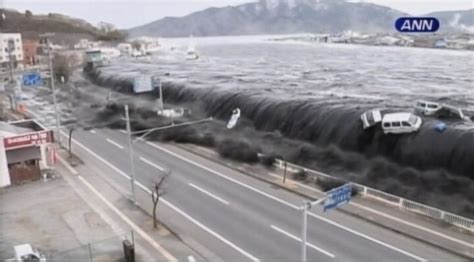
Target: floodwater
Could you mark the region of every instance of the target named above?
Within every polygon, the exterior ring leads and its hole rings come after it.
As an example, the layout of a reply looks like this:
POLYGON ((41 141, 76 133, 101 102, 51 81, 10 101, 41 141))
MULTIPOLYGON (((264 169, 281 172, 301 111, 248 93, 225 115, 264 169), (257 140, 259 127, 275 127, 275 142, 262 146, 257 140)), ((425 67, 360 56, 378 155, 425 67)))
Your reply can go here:
POLYGON ((133 78, 141 73, 162 77, 165 103, 192 105, 193 110, 205 116, 213 116, 225 121, 237 106, 242 112, 242 128, 236 130, 242 135, 224 139, 223 129, 207 127, 196 131, 196 136, 213 136, 216 141, 206 144, 216 146, 227 139, 241 140, 260 152, 276 154, 285 158, 329 173, 413 199, 470 216, 474 215, 474 129, 472 124, 424 117, 422 128, 416 133, 385 136, 379 126, 363 131, 359 118, 361 113, 371 108, 381 108, 391 112, 399 111, 412 112, 415 101, 421 99, 450 104, 465 109, 466 114, 472 116, 474 112, 474 52, 400 47, 383 47, 336 44, 313 44, 270 42, 261 37, 194 39, 201 59, 187 62, 185 55, 187 39, 168 40, 165 47, 148 59, 120 58, 94 72, 90 77, 95 83, 126 93, 131 93, 133 78), (447 122, 449 128, 441 134, 432 128, 439 121, 447 122))

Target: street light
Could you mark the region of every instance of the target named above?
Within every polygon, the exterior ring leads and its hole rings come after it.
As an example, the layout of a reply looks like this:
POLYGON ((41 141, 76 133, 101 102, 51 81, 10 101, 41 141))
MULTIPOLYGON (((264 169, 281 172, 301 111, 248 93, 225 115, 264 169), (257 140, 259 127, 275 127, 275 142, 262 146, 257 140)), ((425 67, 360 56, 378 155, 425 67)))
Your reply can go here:
POLYGON ((131 132, 131 127, 129 113, 129 108, 128 103, 125 107, 125 117, 128 140, 129 151, 130 161, 131 180, 132 200, 136 206, 138 204, 136 200, 135 191, 135 172, 134 159, 133 142, 137 140, 143 140, 143 138, 155 131, 167 129, 177 127, 198 124, 205 122, 212 121, 213 119, 212 117, 204 119, 177 124, 171 123, 173 124, 167 126, 159 127, 133 132, 131 132), (133 140, 132 135, 143 134, 139 137, 133 140))
POLYGON ((42 38, 46 45, 48 50, 49 66, 51 83, 51 88, 53 96, 53 101, 55 110, 56 122, 56 130, 58 142, 59 145, 61 145, 60 128, 60 118, 59 109, 58 107, 56 95, 54 81, 54 77, 52 57, 52 50, 51 43, 48 38, 49 36, 53 36, 55 34, 53 33, 48 33, 44 34, 41 34, 40 37, 42 38))

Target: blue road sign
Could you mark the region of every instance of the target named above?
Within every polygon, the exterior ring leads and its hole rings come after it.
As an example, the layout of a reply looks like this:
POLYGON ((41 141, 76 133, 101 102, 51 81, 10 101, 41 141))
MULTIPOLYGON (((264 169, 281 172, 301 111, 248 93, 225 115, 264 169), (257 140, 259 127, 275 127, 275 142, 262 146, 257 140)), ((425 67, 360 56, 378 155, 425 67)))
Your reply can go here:
POLYGON ((337 188, 335 188, 326 193, 327 198, 324 202, 324 213, 328 210, 336 208, 341 206, 349 202, 351 198, 352 188, 351 184, 349 183, 344 185, 337 188))
POLYGON ((23 85, 26 86, 34 86, 41 85, 42 81, 42 80, 41 76, 39 72, 31 72, 23 74, 23 85))

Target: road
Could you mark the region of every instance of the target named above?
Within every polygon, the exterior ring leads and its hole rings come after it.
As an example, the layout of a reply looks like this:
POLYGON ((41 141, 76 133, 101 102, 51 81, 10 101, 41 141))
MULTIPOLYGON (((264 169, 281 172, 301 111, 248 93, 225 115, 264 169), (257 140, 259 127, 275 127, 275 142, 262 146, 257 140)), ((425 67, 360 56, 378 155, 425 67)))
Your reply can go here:
MULTIPOLYGON (((149 189, 158 175, 165 170, 173 170, 167 185, 167 192, 162 203, 172 208, 177 219, 186 224, 187 234, 216 254, 227 261, 257 260, 268 261, 292 261, 300 259, 301 212, 299 208, 304 199, 297 195, 272 187, 268 184, 171 145, 151 142, 139 141, 134 143, 135 157, 136 181, 149 189)), ((323 213, 319 206, 311 210, 308 219, 308 258, 312 261, 413 261, 421 260, 442 261, 461 261, 461 258, 431 246, 374 225, 338 211, 323 213)), ((130 168, 126 134, 117 130, 94 130, 92 131, 78 131, 74 133, 76 155, 86 155, 114 169, 110 172, 119 177, 129 173, 130 168)))

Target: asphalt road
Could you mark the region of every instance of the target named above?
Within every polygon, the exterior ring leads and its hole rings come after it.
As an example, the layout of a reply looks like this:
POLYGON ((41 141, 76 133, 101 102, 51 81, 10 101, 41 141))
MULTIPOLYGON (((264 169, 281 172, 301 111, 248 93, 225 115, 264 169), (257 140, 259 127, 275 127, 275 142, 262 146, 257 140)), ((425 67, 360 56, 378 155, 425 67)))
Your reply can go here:
MULTIPOLYGON (((226 261, 260 260, 269 261, 298 261, 301 257, 301 213, 299 209, 304 199, 297 195, 273 187, 268 184, 171 145, 138 141, 134 143, 135 159, 136 181, 149 188, 162 172, 169 169, 173 172, 167 184, 163 203, 173 208, 173 215, 186 229, 188 235, 226 261)), ((463 259, 421 242, 403 236, 338 211, 322 212, 321 207, 314 207, 308 215, 308 259, 312 261, 415 261, 419 260, 442 261, 459 261, 463 259)), ((74 139, 80 144, 74 144, 76 153, 89 155, 98 162, 106 162, 125 174, 130 174, 130 161, 128 153, 126 133, 115 130, 94 130, 74 132, 74 139)))

